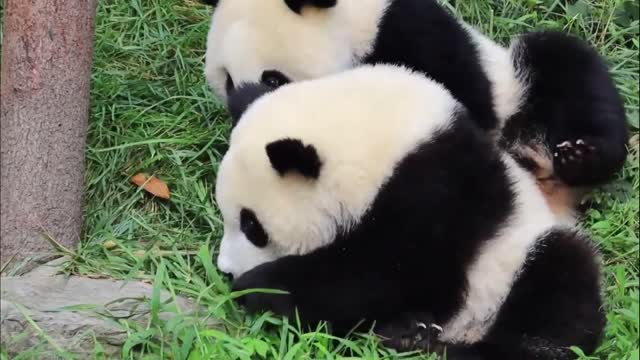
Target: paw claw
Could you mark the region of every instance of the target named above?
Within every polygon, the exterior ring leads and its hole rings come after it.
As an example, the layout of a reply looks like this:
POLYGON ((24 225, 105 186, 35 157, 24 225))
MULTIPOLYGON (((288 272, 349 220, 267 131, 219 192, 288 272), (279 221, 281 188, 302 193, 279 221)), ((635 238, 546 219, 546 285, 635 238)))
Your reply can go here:
POLYGON ((602 160, 600 152, 602 151, 601 146, 602 142, 600 138, 584 135, 583 137, 569 140, 558 141, 556 147, 551 149, 553 154, 554 172, 562 181, 573 183, 578 183, 592 176, 592 168, 597 168, 602 160))
POLYGON ((434 328, 438 333, 442 333, 443 332, 443 328, 440 326, 436 324, 430 324, 430 326, 433 330, 434 328))

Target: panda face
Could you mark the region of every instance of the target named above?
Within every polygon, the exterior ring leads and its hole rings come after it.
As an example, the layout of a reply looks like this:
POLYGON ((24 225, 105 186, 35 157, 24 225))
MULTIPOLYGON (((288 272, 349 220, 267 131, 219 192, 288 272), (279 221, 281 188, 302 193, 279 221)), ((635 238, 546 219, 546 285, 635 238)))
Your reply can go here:
POLYGON ((290 254, 303 254, 330 242, 335 236, 335 227, 332 223, 333 219, 327 207, 318 199, 322 195, 320 176, 320 161, 314 147, 304 146, 300 140, 282 139, 260 146, 251 146, 235 145, 225 156, 219 168, 216 189, 216 199, 224 219, 224 235, 221 242, 217 264, 219 269, 236 277, 258 265, 290 254), (291 157, 298 150, 298 155, 291 157))
POLYGON ((306 6, 298 14, 291 9, 285 0, 222 0, 215 9, 208 36, 204 72, 209 85, 220 98, 226 101, 229 92, 241 84, 261 82, 275 88, 290 82, 311 79, 348 69, 367 52, 374 40, 378 21, 388 0, 363 0, 356 2, 342 1, 329 9, 306 6))

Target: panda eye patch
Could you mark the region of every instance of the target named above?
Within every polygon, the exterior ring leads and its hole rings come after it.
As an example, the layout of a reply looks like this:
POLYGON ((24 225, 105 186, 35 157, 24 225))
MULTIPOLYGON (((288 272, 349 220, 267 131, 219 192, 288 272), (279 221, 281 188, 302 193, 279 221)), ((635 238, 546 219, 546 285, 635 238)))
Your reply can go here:
POLYGON ((234 88, 234 83, 232 78, 228 72, 225 72, 226 74, 225 91, 226 89, 227 94, 231 92, 234 88))
POLYGON ((291 82, 290 79, 280 72, 275 70, 267 70, 262 73, 261 82, 266 85, 273 88, 277 88, 281 86, 291 82))
POLYGON ((268 236, 264 230, 264 229, 253 211, 245 208, 243 208, 240 213, 240 228, 247 238, 250 241, 257 247, 261 248, 266 246, 268 242, 268 236))

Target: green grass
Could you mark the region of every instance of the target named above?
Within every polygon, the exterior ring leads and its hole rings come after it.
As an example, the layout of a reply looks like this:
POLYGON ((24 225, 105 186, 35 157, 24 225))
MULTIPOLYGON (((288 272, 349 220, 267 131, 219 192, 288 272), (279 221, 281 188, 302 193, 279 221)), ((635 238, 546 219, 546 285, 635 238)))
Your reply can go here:
MULTIPOLYGON (((419 354, 399 355, 380 347, 372 337, 364 335, 336 341, 322 329, 301 334, 295 325, 269 315, 248 317, 229 300, 228 286, 220 277, 212 263, 222 231, 222 224, 215 205, 214 188, 217 165, 225 149, 229 129, 226 111, 214 98, 204 82, 202 67, 210 9, 189 0, 99 0, 92 85, 92 110, 87 153, 85 223, 84 238, 67 270, 79 273, 130 279, 154 280, 156 285, 194 298, 207 309, 199 318, 179 313, 174 321, 163 321, 155 316, 146 325, 126 324, 130 336, 122 354, 123 358, 228 359, 250 359, 252 355, 288 359, 359 357, 372 359, 429 358, 419 354), (130 177, 141 171, 154 174, 167 182, 173 194, 169 202, 148 197, 129 182, 130 177), (209 317, 221 319, 223 326, 215 329, 205 324, 209 317), (115 241, 119 246, 109 251, 103 245, 105 241, 115 241)), ((459 0, 451 9, 499 42, 506 44, 510 36, 533 28, 549 28, 569 31, 591 41, 610 62, 615 79, 626 104, 629 122, 635 136, 628 162, 618 181, 590 195, 592 206, 583 221, 604 253, 606 307, 608 322, 605 340, 595 357, 606 359, 639 359, 638 215, 639 200, 638 138, 639 72, 638 2, 618 0, 579 1, 566 7, 563 1, 514 0, 490 1, 459 0)), ((39 358, 42 346, 22 354, 20 358, 39 358)), ((161 305, 152 299, 154 315, 161 305)), ((102 348, 97 344, 97 358, 102 348)))

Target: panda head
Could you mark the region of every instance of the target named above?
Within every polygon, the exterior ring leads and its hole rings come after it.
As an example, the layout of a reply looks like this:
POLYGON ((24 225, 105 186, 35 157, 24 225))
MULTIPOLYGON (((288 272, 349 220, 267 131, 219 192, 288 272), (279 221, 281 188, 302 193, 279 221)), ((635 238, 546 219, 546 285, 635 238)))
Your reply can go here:
MULTIPOLYGON (((259 136, 266 133, 250 125, 256 121, 269 122, 262 117, 271 115, 272 107, 255 104, 258 108, 243 116, 248 107, 257 99, 274 90, 261 84, 245 84, 230 97, 230 106, 234 124, 242 117, 242 126, 235 127, 231 140, 232 144, 221 162, 218 172, 216 188, 216 200, 224 219, 224 232, 217 262, 219 269, 236 277, 258 265, 291 254, 303 254, 331 241, 335 234, 336 225, 333 218, 327 211, 328 204, 322 204, 323 164, 320 153, 313 144, 308 142, 303 132, 293 136, 271 134, 267 136, 259 136)), ((286 112, 277 114, 280 118, 287 116, 286 112)))
POLYGON ((219 269, 236 277, 258 265, 289 255, 306 254, 326 245, 356 229, 383 186, 394 173, 397 164, 418 146, 450 123, 457 103, 441 85, 403 68, 387 65, 365 66, 314 80, 299 82, 273 90, 261 84, 245 84, 229 98, 236 125, 231 133, 229 148, 219 166, 216 187, 216 201, 224 220, 224 235, 219 249, 218 264, 219 269))
POLYGON ((283 138, 266 143, 261 152, 247 149, 228 153, 220 166, 216 190, 216 199, 224 218, 224 233, 217 262, 219 269, 236 277, 258 265, 291 254, 303 254, 330 242, 335 234, 335 225, 332 218, 318 202, 321 191, 320 178, 323 165, 317 150, 312 144, 305 144, 304 140, 293 138, 283 138), (294 242, 290 239, 300 239, 294 242))
POLYGON ((290 82, 316 78, 352 67, 353 63, 362 57, 373 41, 377 27, 377 22, 384 10, 384 5, 388 0, 360 0, 356 1, 318 0, 222 0, 217 2, 212 19, 207 41, 204 73, 209 85, 219 98, 226 101, 229 93, 243 83, 262 83, 275 88, 290 82))
POLYGON ((219 269, 236 277, 262 263, 271 261, 290 254, 304 254, 331 242, 335 237, 340 221, 334 215, 338 212, 339 201, 328 197, 323 149, 318 149, 309 135, 312 128, 301 127, 282 131, 283 122, 297 121, 296 111, 278 101, 282 96, 275 95, 275 100, 266 95, 275 90, 262 84, 243 84, 229 99, 231 112, 234 124, 243 119, 234 129, 230 138, 231 146, 219 165, 216 187, 216 201, 224 219, 224 235, 221 241, 217 263, 219 269))

